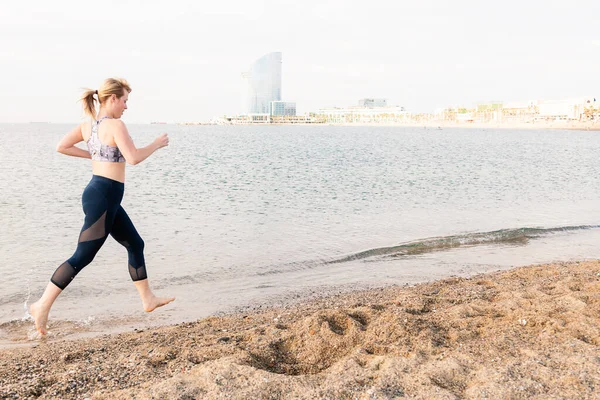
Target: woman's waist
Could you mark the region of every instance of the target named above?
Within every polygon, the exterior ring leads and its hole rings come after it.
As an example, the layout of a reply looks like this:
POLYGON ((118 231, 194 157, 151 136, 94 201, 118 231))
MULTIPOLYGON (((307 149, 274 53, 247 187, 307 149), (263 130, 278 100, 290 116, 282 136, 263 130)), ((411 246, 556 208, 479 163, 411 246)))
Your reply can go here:
POLYGON ((108 162, 98 161, 92 161, 92 167, 93 175, 107 178, 114 181, 124 184, 125 180, 125 163, 108 162))

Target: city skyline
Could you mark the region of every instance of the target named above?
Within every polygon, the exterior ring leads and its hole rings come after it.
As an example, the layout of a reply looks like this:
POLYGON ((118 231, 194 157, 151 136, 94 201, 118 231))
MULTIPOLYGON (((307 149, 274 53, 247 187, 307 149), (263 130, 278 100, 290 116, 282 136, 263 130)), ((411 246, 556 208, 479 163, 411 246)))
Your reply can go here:
POLYGON ((13 2, 3 6, 0 18, 0 61, 3 73, 0 77, 0 122, 78 122, 83 114, 77 100, 83 87, 97 88, 105 77, 118 76, 128 79, 133 89, 124 119, 129 122, 170 122, 207 120, 217 116, 240 113, 240 74, 259 56, 274 51, 285 53, 285 98, 296 101, 299 115, 325 107, 354 105, 360 98, 386 98, 390 104, 405 106, 410 112, 429 112, 452 105, 469 105, 496 99, 506 102, 599 95, 600 89, 600 35, 595 28, 595 16, 599 15, 600 5, 592 1, 548 2, 542 7, 515 1, 486 5, 473 1, 444 2, 430 1, 413 4, 376 0, 369 4, 335 1, 318 2, 230 1, 199 5, 190 1, 146 2, 143 8, 138 1, 113 2, 97 10, 81 2, 62 0, 51 4, 35 0, 26 3, 13 2))

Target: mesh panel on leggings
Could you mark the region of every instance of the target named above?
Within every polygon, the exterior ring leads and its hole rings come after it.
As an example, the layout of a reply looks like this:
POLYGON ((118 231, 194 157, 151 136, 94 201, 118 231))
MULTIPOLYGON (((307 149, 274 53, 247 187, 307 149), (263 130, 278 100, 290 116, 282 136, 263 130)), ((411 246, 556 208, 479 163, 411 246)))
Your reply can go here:
POLYGON ((106 216, 107 212, 105 211, 99 219, 87 229, 80 234, 79 242, 83 242, 95 240, 103 238, 105 235, 105 224, 106 216))
POLYGON ((147 279, 147 275, 145 266, 141 266, 137 268, 134 267, 129 264, 128 266, 130 275, 133 281, 137 281, 147 279))
POLYGON ((64 262, 63 264, 59 266, 52 276, 51 281, 59 288, 64 290, 66 287, 74 278, 77 275, 78 271, 71 266, 68 262, 64 262))

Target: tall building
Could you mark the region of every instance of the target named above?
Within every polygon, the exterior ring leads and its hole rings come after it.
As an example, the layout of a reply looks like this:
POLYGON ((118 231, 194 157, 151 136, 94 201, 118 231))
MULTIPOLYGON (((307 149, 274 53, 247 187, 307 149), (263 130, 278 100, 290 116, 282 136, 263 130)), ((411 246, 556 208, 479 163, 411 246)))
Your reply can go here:
POLYGON ((282 52, 272 52, 261 57, 252 64, 248 72, 241 74, 245 84, 243 109, 246 114, 271 114, 271 106, 273 101, 281 101, 282 95, 282 52))

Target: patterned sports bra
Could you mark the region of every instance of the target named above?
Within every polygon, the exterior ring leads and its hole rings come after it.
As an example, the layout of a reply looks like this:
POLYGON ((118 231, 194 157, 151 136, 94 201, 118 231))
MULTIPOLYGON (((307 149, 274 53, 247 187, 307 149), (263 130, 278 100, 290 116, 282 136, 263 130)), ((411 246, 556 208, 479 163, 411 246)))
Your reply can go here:
POLYGON ((91 156, 91 159, 95 161, 112 162, 124 162, 126 161, 119 149, 115 146, 111 146, 101 143, 98 134, 98 129, 99 125, 104 119, 109 118, 106 116, 97 121, 91 121, 91 134, 89 139, 87 142, 88 150, 91 156))

